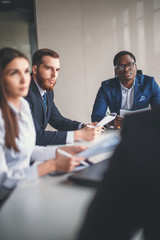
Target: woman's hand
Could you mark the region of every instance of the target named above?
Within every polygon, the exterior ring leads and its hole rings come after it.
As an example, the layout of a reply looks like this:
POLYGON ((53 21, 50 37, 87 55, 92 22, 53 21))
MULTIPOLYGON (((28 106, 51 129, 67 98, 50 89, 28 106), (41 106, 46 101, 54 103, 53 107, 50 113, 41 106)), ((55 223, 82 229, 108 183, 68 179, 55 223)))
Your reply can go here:
POLYGON ((69 153, 74 156, 72 157, 67 157, 63 156, 59 153, 58 152, 57 150, 56 153, 56 157, 55 161, 56 163, 56 167, 57 171, 68 172, 72 171, 77 165, 79 165, 81 160, 83 160, 84 161, 85 159, 81 157, 76 156, 76 154, 86 149, 86 147, 80 146, 64 146, 59 148, 60 149, 64 150, 64 151, 69 153))
POLYGON ((81 160, 85 160, 84 158, 76 156, 76 154, 86 149, 88 147, 80 146, 64 146, 58 148, 61 149, 73 155, 73 157, 69 157, 63 156, 56 150, 56 158, 48 160, 38 166, 38 174, 40 177, 45 175, 51 172, 57 171, 62 172, 69 172, 73 170, 77 165, 79 165, 81 160))

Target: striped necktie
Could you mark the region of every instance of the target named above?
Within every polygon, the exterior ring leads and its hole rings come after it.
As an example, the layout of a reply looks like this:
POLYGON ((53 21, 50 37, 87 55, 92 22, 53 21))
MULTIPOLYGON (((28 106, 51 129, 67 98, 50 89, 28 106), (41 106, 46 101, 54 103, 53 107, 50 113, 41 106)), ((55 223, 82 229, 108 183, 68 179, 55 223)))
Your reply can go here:
POLYGON ((46 97, 46 92, 45 92, 42 97, 46 110, 47 110, 47 106, 46 97))

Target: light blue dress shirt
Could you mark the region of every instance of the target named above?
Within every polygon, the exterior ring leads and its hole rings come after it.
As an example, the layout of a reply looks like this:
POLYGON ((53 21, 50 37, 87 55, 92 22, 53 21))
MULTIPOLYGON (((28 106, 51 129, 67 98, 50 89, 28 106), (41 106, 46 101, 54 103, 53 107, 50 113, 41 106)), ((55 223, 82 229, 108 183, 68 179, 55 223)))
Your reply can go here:
POLYGON ((130 110, 132 109, 134 101, 134 92, 135 80, 131 88, 129 89, 123 86, 123 85, 120 81, 121 88, 122 98, 121 105, 121 109, 130 110))

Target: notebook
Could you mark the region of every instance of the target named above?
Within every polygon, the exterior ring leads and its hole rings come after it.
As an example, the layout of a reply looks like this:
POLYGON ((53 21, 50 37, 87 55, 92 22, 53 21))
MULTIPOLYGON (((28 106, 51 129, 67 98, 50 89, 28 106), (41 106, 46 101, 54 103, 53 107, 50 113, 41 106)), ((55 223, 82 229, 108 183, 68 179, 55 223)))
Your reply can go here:
POLYGON ((96 164, 92 164, 92 165, 79 172, 73 174, 68 177, 69 179, 70 180, 77 184, 85 185, 88 186, 99 187, 103 179, 103 176, 106 170, 108 169, 109 163, 110 158, 108 159, 106 159, 96 164))

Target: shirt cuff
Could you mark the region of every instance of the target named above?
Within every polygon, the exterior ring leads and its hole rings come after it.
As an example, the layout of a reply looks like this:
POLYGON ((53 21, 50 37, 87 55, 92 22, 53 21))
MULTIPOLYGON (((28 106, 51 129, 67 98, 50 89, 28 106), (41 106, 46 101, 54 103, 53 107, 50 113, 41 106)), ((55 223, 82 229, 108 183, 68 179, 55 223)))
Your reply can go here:
POLYGON ((69 131, 67 132, 66 143, 69 144, 74 142, 74 131, 69 131))
POLYGON ((85 123, 80 123, 78 127, 78 129, 84 128, 84 127, 88 125, 85 123))
POLYGON ((84 128, 83 127, 83 123, 81 123, 78 125, 78 129, 84 128))
POLYGON ((31 157, 31 161, 40 161, 44 162, 43 161, 55 158, 56 154, 56 148, 58 147, 52 146, 36 146, 35 145, 34 150, 31 157))

